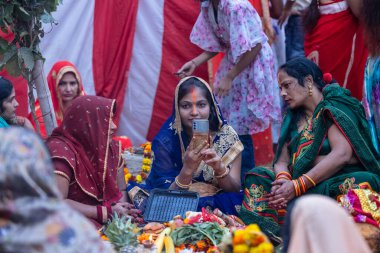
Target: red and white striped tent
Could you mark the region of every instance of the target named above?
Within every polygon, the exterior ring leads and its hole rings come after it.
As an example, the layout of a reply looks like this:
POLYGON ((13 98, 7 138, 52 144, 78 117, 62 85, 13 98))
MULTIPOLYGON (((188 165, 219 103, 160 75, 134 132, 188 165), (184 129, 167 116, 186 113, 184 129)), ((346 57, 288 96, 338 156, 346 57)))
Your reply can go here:
MULTIPOLYGON (((41 50, 45 58, 44 71, 46 75, 55 62, 61 60, 68 60, 74 63, 78 68, 82 77, 86 93, 112 98, 116 98, 119 122, 118 135, 127 135, 135 145, 152 139, 171 112, 172 108, 174 89, 179 80, 174 74, 185 62, 201 52, 199 48, 190 43, 189 36, 193 25, 200 11, 200 1, 191 0, 64 0, 53 15, 58 25, 47 25, 44 29, 46 33, 41 43, 41 50)), ((26 84, 20 78, 12 79, 15 83, 18 100, 21 105, 19 113, 26 114, 27 110, 26 84)), ((198 68, 194 74, 208 80, 207 64, 198 68)))

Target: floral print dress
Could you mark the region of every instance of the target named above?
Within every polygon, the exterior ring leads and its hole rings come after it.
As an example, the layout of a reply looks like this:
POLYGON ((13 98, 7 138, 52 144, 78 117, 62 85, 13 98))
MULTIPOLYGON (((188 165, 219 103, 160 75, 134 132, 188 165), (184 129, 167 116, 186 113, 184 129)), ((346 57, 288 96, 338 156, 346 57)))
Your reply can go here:
POLYGON ((260 132, 268 128, 271 121, 277 121, 281 118, 280 107, 280 101, 278 91, 275 86, 275 79, 274 60, 272 51, 267 41, 268 40, 262 29, 260 18, 250 3, 245 0, 220 0, 217 11, 217 21, 215 18, 213 7, 210 1, 201 2, 201 12, 194 26, 190 36, 190 40, 205 51, 214 52, 224 52, 225 56, 221 62, 215 77, 214 87, 218 87, 220 82, 234 65, 238 63, 242 55, 260 43, 262 47, 255 60, 252 62, 233 80, 232 87, 227 96, 218 98, 222 112, 228 122, 237 132, 240 135, 252 134, 260 132))

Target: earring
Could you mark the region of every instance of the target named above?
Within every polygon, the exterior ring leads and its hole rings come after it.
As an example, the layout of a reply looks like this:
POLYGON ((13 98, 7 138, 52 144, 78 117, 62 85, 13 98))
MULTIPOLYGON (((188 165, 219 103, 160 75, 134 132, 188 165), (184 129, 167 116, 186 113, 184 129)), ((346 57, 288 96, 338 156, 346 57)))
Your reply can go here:
POLYGON ((309 96, 312 96, 312 86, 310 85, 308 86, 309 90, 308 92, 309 96))

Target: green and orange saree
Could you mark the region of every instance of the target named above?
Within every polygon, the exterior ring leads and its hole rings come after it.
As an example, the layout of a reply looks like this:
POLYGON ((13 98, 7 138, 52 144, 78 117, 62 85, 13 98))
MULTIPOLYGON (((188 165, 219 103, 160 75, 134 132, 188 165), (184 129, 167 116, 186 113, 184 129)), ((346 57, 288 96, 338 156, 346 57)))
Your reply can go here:
MULTIPOLYGON (((336 84, 330 84, 323 89, 323 99, 318 105, 309 124, 302 131, 298 132, 294 113, 289 110, 284 118, 277 153, 273 164, 275 164, 284 145, 287 145, 290 156, 290 163, 288 167, 293 179, 296 179, 313 168, 313 163, 317 156, 326 155, 331 151, 327 136, 328 129, 333 123, 339 128, 349 142, 360 164, 346 166, 333 176, 307 191, 306 194, 320 194, 329 196, 336 199, 341 195, 346 194, 350 189, 369 188, 378 192, 380 188, 380 171, 379 158, 372 143, 367 121, 361 103, 351 96, 350 92, 336 84)), ((246 176, 244 186, 244 199, 240 216, 246 224, 257 223, 266 234, 280 235, 280 227, 283 222, 285 210, 277 210, 269 208, 263 197, 271 191, 271 183, 276 179, 272 168, 257 167, 251 170, 246 176)))

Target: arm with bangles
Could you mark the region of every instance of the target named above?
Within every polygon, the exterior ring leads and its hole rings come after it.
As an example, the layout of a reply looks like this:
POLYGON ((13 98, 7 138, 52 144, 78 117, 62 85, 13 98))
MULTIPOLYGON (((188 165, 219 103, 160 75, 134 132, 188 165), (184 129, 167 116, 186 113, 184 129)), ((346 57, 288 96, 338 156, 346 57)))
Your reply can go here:
POLYGON ((241 154, 237 156, 233 162, 228 166, 223 163, 220 157, 213 148, 209 148, 207 141, 204 144, 198 147, 194 148, 190 144, 184 155, 184 164, 179 174, 176 178, 174 183, 171 186, 171 188, 180 189, 187 189, 191 186, 193 175, 197 169, 201 161, 203 161, 208 165, 214 169, 214 175, 217 180, 219 185, 224 191, 229 192, 239 192, 241 187, 240 180, 241 154))
POLYGON ((125 202, 119 202, 114 205, 110 206, 96 206, 84 204, 74 200, 68 198, 69 189, 70 185, 70 175, 66 175, 73 173, 71 168, 66 162, 59 159, 53 159, 53 163, 55 168, 56 180, 57 185, 62 197, 68 205, 69 205, 73 208, 87 217, 96 220, 100 223, 106 222, 109 217, 115 212, 121 215, 131 216, 134 218, 138 218, 138 210, 135 210, 133 205, 125 202))
POLYGON ((286 205, 288 201, 305 193, 308 189, 329 178, 335 174, 344 166, 348 164, 355 164, 357 161, 354 155, 354 153, 348 141, 336 125, 332 125, 328 131, 328 140, 332 151, 322 159, 309 171, 307 173, 292 181, 288 180, 285 182, 274 182, 273 186, 279 186, 273 194, 268 200, 270 206, 277 207, 286 205))

